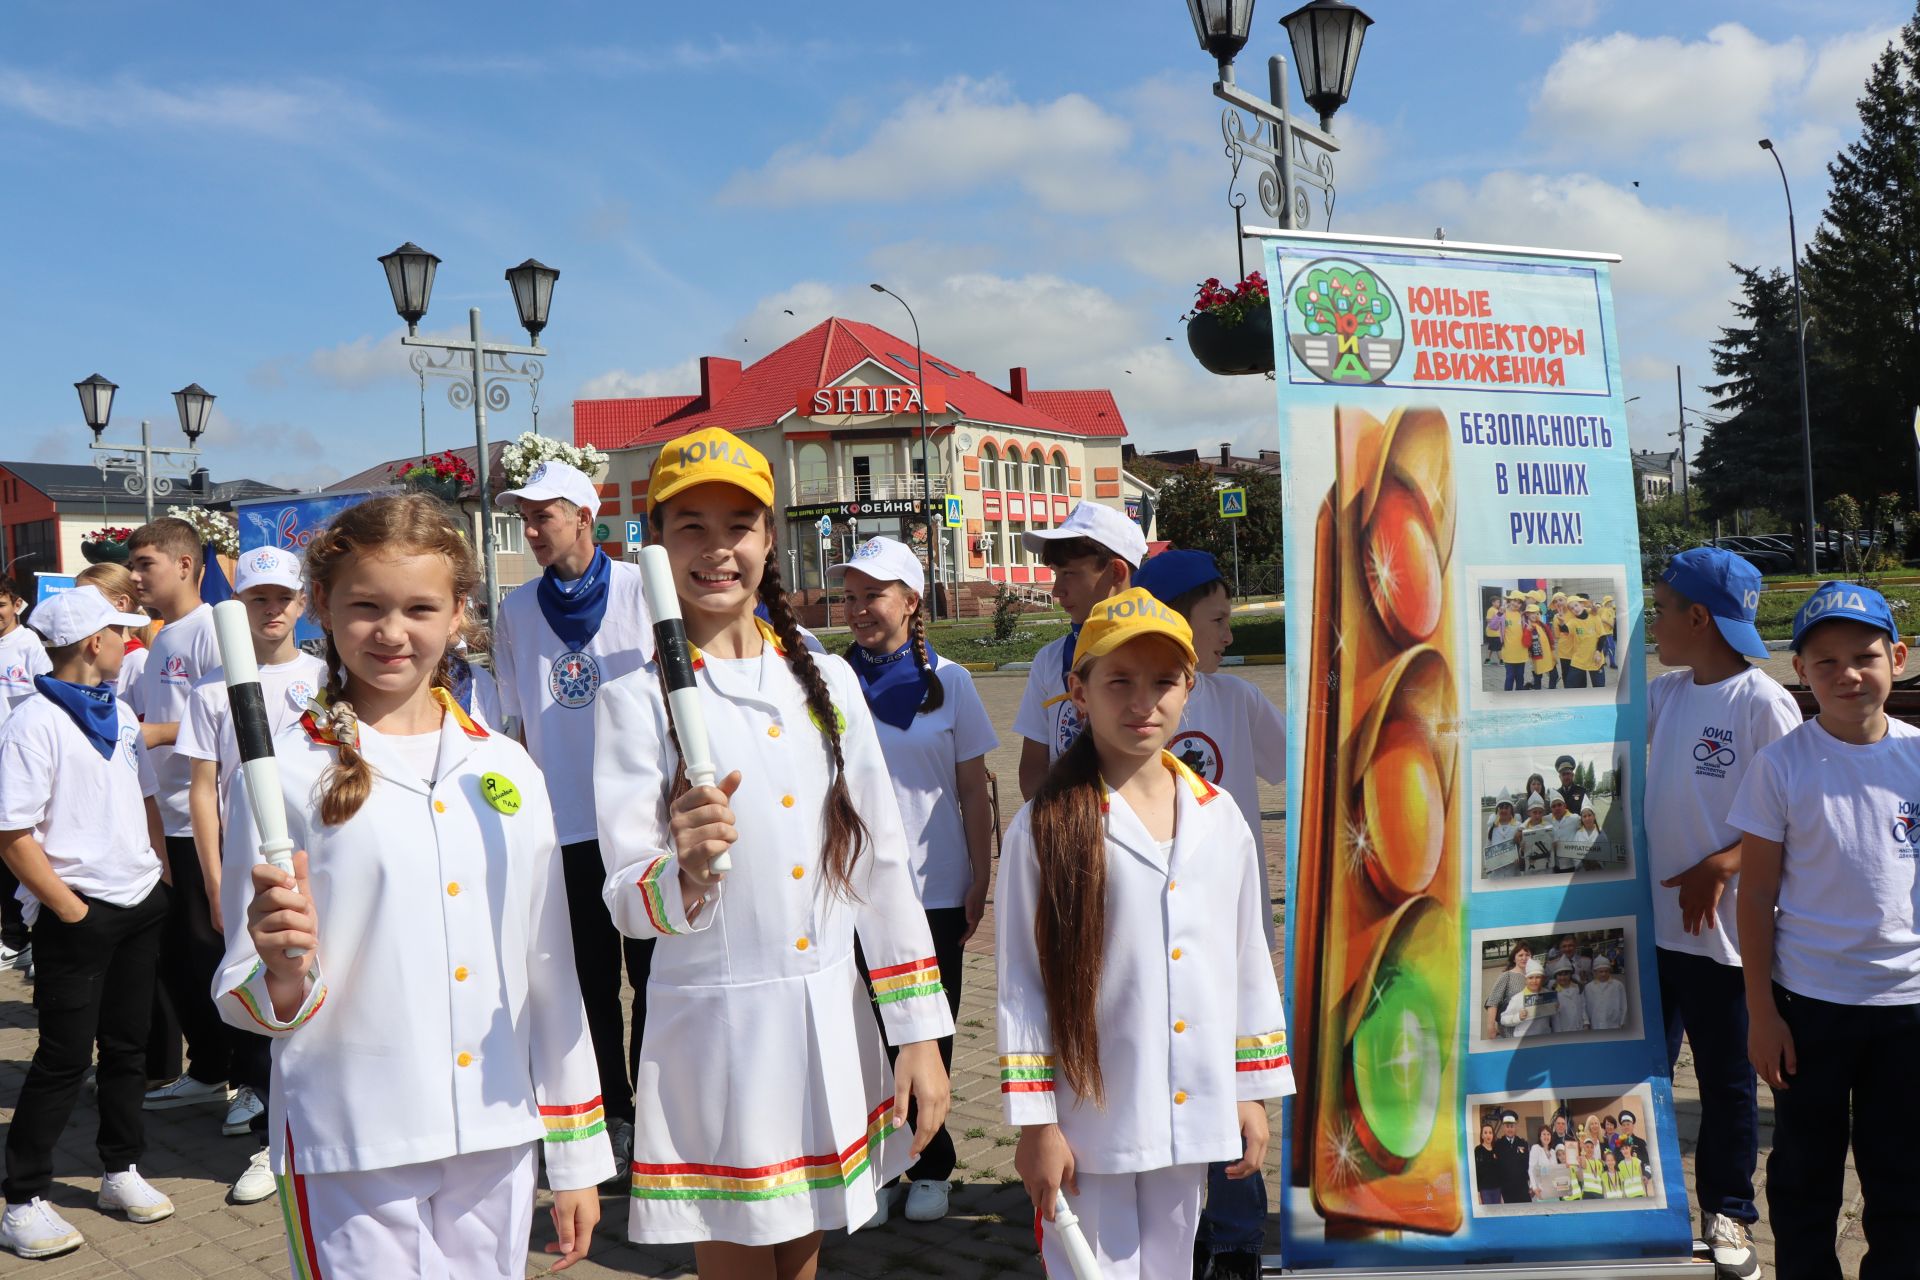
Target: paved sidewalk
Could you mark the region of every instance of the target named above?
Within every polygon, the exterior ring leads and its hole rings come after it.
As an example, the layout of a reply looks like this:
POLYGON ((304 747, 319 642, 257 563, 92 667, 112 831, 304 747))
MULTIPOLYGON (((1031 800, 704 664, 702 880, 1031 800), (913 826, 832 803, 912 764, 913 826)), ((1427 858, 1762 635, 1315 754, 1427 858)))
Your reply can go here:
MULTIPOLYGON (((277 1199, 244 1208, 227 1203, 227 1189, 252 1152, 247 1140, 219 1136, 220 1111, 203 1107, 148 1115, 149 1152, 141 1167, 180 1208, 174 1219, 145 1228, 103 1216, 93 1207, 99 1172, 92 1145, 97 1118, 90 1099, 84 1099, 58 1150, 53 1200, 87 1236, 87 1247, 63 1259, 33 1264, 0 1252, 0 1276, 30 1275, 51 1280, 95 1280, 131 1276, 154 1280, 219 1277, 225 1280, 284 1279, 289 1272, 277 1199)), ((935 1277, 970 1280, 1043 1275, 1033 1251, 1030 1209, 1012 1169, 1014 1134, 1000 1125, 993 1027, 992 914, 969 948, 954 1065, 952 1130, 961 1153, 950 1217, 936 1224, 913 1224, 897 1218, 881 1230, 830 1237, 821 1274, 839 1277, 935 1277)), ((603 1199, 603 1220, 590 1258, 567 1274, 581 1279, 693 1276, 690 1247, 638 1247, 625 1242, 625 1198, 615 1195, 603 1199)), ((0 972, 0 1105, 0 1124, 9 1120, 35 1037, 29 987, 20 973, 0 972)), ((1699 1105, 1689 1057, 1683 1056, 1675 1081, 1681 1141, 1691 1188, 1699 1105)), ((1284 788, 1262 786, 1264 824, 1277 893, 1282 891, 1284 788)), ((991 676, 978 682, 992 722, 1009 726, 1024 682, 1016 676, 991 676)), ((1848 1277, 1857 1276, 1860 1255, 1858 1183, 1849 1168, 1841 1252, 1848 1277)), ((989 760, 1000 780, 1003 822, 1018 809, 1017 741, 1007 740, 989 760)), ((1242 671, 1278 702, 1284 701, 1284 667, 1242 671)), ((551 1226, 539 1215, 528 1275, 542 1275, 550 1264, 540 1250, 552 1237, 551 1226)), ((1772 1243, 1763 1223, 1756 1235, 1771 1276, 1772 1243)), ((1771 1111, 1762 1105, 1762 1147, 1771 1144, 1771 1111)), ((1269 1249, 1278 1249, 1270 1224, 1269 1249)))

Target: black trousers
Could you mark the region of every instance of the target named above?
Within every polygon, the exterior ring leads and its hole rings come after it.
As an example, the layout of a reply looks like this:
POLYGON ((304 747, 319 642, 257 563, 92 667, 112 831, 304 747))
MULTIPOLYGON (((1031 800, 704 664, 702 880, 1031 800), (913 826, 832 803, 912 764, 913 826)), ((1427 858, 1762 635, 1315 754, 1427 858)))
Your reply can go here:
POLYGON ((9 1204, 19 1204, 46 1193, 52 1182, 54 1148, 78 1100, 84 1075, 98 1045, 98 1150, 105 1173, 121 1172, 137 1162, 145 1149, 142 1105, 145 1088, 144 1056, 157 958, 168 913, 168 889, 158 883, 143 901, 122 908, 90 900, 88 913, 78 924, 68 925, 43 908, 34 927, 36 975, 34 998, 40 1035, 7 1132, 4 1195, 9 1204))
POLYGON ((609 1121, 634 1121, 632 1073, 638 1059, 646 1013, 646 992, 655 940, 623 938, 613 923, 601 893, 606 873, 597 839, 564 845, 561 851, 576 970, 598 1068, 603 1105, 609 1121), (625 1028, 620 999, 622 961, 634 993, 630 1029, 625 1028))
MULTIPOLYGON (((965 907, 923 909, 931 934, 944 992, 957 1023, 961 995, 963 949, 961 938, 967 930, 965 907)), ((923 1180, 945 1181, 950 1179, 956 1165, 957 1151, 947 1128, 943 1125, 934 1135, 917 1160, 901 1177, 904 1182, 923 1180)), ((950 1074, 955 1037, 946 1036, 939 1041, 939 1051, 943 1064, 950 1074)), ((868 966, 856 943, 856 958, 863 980, 867 978, 868 966)), ((917 1100, 909 1104, 908 1123, 910 1130, 917 1120, 917 1100)), ((897 1048, 889 1043, 887 1051, 890 1064, 897 1059, 897 1048)), ((885 1039, 885 1028, 877 1003, 873 1009, 885 1039)))
POLYGON ((15 950, 20 950, 29 944, 30 940, 23 916, 23 906, 16 898, 19 882, 10 869, 0 861, 0 944, 15 950))
POLYGON ((1920 1214, 1915 1214, 1920 1178, 1903 1125, 1888 1122, 1911 1104, 1913 1064, 1920 1055, 1920 1005, 1848 1006, 1802 997, 1774 984, 1774 997, 1791 1033, 1798 1067, 1784 1090, 1772 1090, 1775 1115, 1774 1145, 1767 1164, 1767 1201, 1776 1247, 1777 1280, 1841 1280, 1835 1236, 1850 1137, 1864 1204, 1861 1223, 1868 1250, 1860 1263, 1859 1280, 1890 1280, 1920 1277, 1920 1214))
POLYGON ((252 1051, 248 1041, 261 1040, 223 1022, 213 1002, 211 987, 225 950, 225 939, 213 926, 204 878, 193 838, 168 836, 165 841, 174 884, 158 970, 172 1015, 186 1043, 186 1073, 202 1083, 225 1083, 235 1080, 235 1057, 252 1051))

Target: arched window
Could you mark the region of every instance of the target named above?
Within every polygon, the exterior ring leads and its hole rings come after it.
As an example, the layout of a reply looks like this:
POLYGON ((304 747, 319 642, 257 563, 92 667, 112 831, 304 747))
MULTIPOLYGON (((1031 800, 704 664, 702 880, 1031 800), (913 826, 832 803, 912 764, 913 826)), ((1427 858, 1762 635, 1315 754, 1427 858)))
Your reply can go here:
POLYGON ((1001 487, 1000 482, 998 452, 997 448, 991 441, 981 444, 981 482, 984 490, 997 490, 1001 487))
POLYGON ((1036 445, 1031 448, 1027 470, 1027 482, 1026 487, 1029 492, 1038 493, 1044 492, 1045 486, 1044 467, 1045 463, 1044 454, 1040 446, 1036 445))
POLYGON ((796 455, 796 499, 802 501, 832 499, 827 450, 821 443, 805 441, 799 448, 796 455))
POLYGON ((1050 478, 1049 492, 1056 496, 1065 496, 1067 492, 1067 468, 1064 454, 1057 449, 1049 466, 1050 478))

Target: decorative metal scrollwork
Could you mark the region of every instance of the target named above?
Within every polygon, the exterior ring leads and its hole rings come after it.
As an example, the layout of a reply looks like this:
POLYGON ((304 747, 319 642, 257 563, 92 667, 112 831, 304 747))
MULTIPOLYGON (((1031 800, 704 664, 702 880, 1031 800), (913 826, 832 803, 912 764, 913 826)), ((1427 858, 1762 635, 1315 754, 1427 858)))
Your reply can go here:
POLYGON ((1312 222, 1312 187, 1322 191, 1324 224, 1330 228, 1335 196, 1333 155, 1296 130, 1286 129, 1293 148, 1291 162, 1293 189, 1287 194, 1284 185, 1285 158, 1273 144, 1273 131, 1279 120, 1258 113, 1252 116, 1233 105, 1222 110, 1221 126, 1227 154, 1237 175, 1241 163, 1249 154, 1259 161, 1256 192, 1261 209, 1278 226, 1308 229, 1312 222))
MULTIPOLYGON (((474 404, 474 349, 470 347, 443 348, 437 356, 434 348, 416 348, 409 357, 410 367, 422 378, 430 375, 450 379, 446 397, 455 409, 468 409, 474 404)), ((511 404, 510 382, 527 382, 537 386, 544 373, 543 363, 535 357, 515 357, 508 353, 483 348, 480 370, 482 381, 481 393, 485 407, 494 412, 505 411, 511 404)))

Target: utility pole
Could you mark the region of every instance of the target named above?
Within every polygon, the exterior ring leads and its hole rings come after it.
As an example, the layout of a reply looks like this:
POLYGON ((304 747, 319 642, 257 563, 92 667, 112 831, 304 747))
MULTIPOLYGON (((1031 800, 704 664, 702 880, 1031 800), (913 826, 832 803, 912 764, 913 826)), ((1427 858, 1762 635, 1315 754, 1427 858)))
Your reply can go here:
POLYGON ((1680 461, 1683 502, 1683 518, 1687 524, 1691 525, 1690 480, 1688 473, 1687 426, 1683 401, 1681 367, 1676 363, 1676 405, 1678 421, 1678 436, 1680 444, 1680 461))

